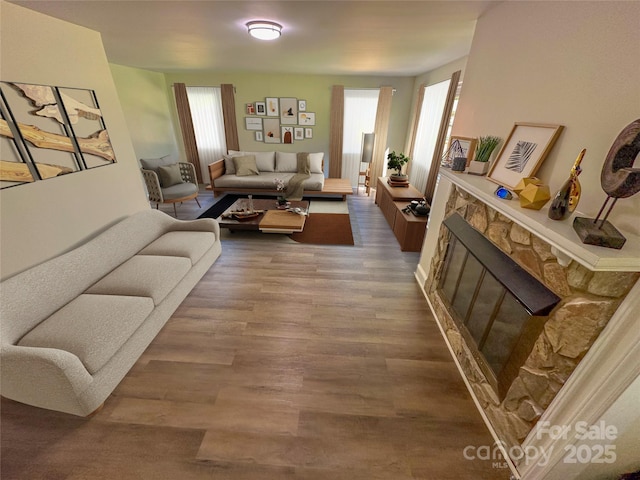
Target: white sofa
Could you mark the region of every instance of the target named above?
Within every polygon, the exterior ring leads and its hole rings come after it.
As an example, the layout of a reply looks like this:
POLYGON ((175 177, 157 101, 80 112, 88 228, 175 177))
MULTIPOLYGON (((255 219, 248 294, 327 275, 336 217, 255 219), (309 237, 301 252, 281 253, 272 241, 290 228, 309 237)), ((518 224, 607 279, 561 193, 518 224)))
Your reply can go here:
MULTIPOLYGON (((209 165, 212 187, 215 197, 222 192, 259 193, 277 194, 275 179, 283 180, 286 186, 288 182, 297 172, 297 153, 271 151, 267 152, 251 152, 230 150, 228 155, 216 162, 209 165), (237 175, 234 157, 255 156, 256 168, 256 173, 247 175, 237 175)), ((325 181, 323 166, 324 152, 309 153, 310 167, 310 177, 303 182, 304 191, 314 194, 322 193, 325 181)))
POLYGON ((145 210, 129 216, 79 247, 9 278, 0 284, 2 294, 0 334, 1 395, 7 398, 39 407, 85 416, 99 408, 151 342, 178 306, 221 254, 218 222, 211 219, 180 221, 156 210, 145 210))

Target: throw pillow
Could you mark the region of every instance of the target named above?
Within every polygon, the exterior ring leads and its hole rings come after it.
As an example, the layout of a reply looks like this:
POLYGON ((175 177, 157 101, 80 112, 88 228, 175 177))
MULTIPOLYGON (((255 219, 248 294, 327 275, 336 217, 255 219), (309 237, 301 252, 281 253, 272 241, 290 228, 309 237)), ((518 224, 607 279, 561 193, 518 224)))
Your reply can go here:
POLYGON ((297 173, 297 154, 292 152, 276 152, 276 172, 297 173))
POLYGON ((310 165, 310 169, 311 173, 323 173, 323 160, 324 154, 322 151, 317 153, 309 153, 310 165))
POLYGON ((239 156, 233 157, 234 164, 236 169, 236 176, 260 175, 256 163, 256 159, 254 155, 246 155, 244 156, 239 156))
POLYGON ((258 168, 259 172, 275 172, 275 151, 259 152, 248 152, 244 152, 244 155, 255 155, 256 159, 256 164, 258 168))
POLYGON ((177 184, 184 183, 180 170, 178 163, 176 163, 171 165, 158 167, 158 173, 160 184, 162 188, 166 188, 177 184))
POLYGON ((176 163, 176 160, 174 160, 168 155, 166 155, 158 158, 140 159, 140 163, 142 168, 146 170, 151 170, 157 173, 160 166, 167 166, 176 163))
POLYGON ((235 169, 235 165, 233 159, 234 155, 228 154, 230 155, 225 155, 223 156, 225 165, 225 174, 234 174, 236 173, 235 169))

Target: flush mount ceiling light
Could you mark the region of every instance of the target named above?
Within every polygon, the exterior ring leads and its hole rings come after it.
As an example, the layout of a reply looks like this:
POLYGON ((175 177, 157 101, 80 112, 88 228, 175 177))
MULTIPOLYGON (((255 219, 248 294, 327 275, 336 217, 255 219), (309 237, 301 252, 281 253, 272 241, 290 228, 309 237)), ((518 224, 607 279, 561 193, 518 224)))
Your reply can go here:
POLYGON ((261 20, 248 22, 246 25, 248 29, 248 33, 253 37, 262 40, 272 40, 276 39, 281 36, 282 28, 280 24, 271 21, 261 20))

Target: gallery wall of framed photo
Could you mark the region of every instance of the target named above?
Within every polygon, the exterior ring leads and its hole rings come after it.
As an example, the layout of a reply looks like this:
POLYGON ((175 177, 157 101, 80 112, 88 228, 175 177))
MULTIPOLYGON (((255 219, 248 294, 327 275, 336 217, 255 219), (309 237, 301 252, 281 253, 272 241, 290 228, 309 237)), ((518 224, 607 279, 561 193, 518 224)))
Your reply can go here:
POLYGON ((313 128, 316 124, 316 114, 307 110, 307 100, 291 97, 267 97, 263 100, 245 104, 245 130, 254 132, 254 141, 272 144, 291 144, 313 138, 313 128))

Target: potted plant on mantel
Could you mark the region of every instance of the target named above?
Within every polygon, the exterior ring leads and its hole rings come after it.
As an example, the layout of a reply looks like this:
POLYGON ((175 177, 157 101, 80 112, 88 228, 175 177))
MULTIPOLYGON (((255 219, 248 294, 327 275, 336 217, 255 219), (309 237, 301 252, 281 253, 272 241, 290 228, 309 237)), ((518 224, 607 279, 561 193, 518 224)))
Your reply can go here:
POLYGON ((395 170, 397 173, 390 175, 391 181, 401 183, 408 182, 408 176, 402 173, 403 166, 410 161, 410 158, 405 156, 403 153, 396 154, 396 152, 392 150, 387 156, 388 163, 387 164, 387 168, 391 170, 395 170))
POLYGON ((488 172, 490 163, 489 162, 491 155, 501 140, 501 137, 490 136, 479 137, 476 147, 475 158, 471 161, 467 173, 479 175, 484 175, 488 172))

